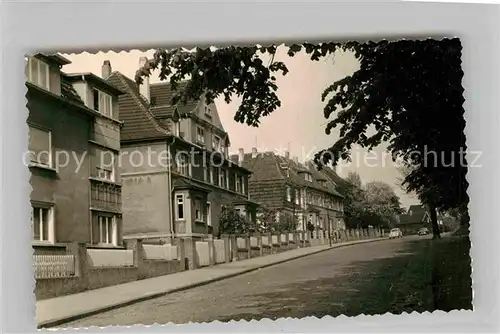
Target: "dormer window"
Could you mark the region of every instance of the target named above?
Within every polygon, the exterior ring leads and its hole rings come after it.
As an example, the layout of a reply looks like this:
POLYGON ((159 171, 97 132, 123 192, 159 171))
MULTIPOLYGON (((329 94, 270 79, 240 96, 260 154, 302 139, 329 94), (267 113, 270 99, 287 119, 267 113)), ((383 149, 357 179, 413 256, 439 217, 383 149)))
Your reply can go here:
POLYGON ((211 108, 209 106, 205 105, 204 110, 206 115, 211 116, 211 108))
POLYGON ((197 143, 205 145, 205 135, 204 128, 200 126, 197 126, 197 139, 196 137, 197 143))
POLYGON ((104 115, 108 117, 112 117, 112 99, 111 95, 105 93, 99 90, 94 88, 93 91, 93 109, 104 115))
POLYGON ((221 142, 220 137, 219 137, 215 135, 213 137, 212 147, 213 151, 219 151, 221 146, 221 142))
POLYGON ((28 81, 33 84, 50 91, 50 84, 49 65, 43 61, 37 58, 31 57, 28 60, 29 65, 28 70, 28 81))
POLYGON ((309 182, 312 182, 312 175, 308 173, 304 173, 305 177, 305 180, 309 182))

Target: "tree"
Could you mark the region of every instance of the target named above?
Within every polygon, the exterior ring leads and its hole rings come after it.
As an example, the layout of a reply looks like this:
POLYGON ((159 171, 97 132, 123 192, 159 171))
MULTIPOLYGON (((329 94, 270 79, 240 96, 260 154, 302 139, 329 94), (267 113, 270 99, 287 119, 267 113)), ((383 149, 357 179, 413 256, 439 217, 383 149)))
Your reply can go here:
MULTIPOLYGON (((413 166, 408 162, 404 162, 397 167, 397 168, 401 176, 398 180, 399 185, 402 190, 408 192, 406 193, 411 193, 412 191, 410 184, 406 182, 407 178, 414 172, 417 170, 417 167, 413 166)), ((433 238, 438 239, 440 238, 440 228, 437 219, 436 209, 431 206, 433 205, 427 205, 427 209, 431 217, 431 223, 433 235, 433 238), (434 211, 435 216, 433 219, 432 215, 434 211)))
POLYGON ((387 227, 389 227, 394 220, 396 216, 403 213, 399 198, 394 191, 394 190, 389 184, 379 181, 372 181, 365 185, 366 198, 365 211, 368 215, 367 216, 375 218, 375 222, 368 225, 387 227))
POLYGON ((362 221, 363 216, 365 216, 364 210, 364 206, 366 201, 364 189, 363 191, 362 186, 360 175, 354 172, 349 172, 346 178, 347 183, 342 185, 339 191, 344 194, 344 213, 346 225, 350 228, 359 228, 362 221))
POLYGON ((241 214, 232 206, 228 205, 229 206, 223 206, 221 213, 219 224, 219 229, 218 234, 219 238, 222 234, 232 234, 241 235, 249 233, 253 227, 251 222, 245 217, 241 214))
MULTIPOLYGON (((290 45, 287 52, 290 57, 301 51, 306 52, 314 62, 339 50, 353 52, 360 64, 359 70, 351 75, 332 83, 322 94, 322 100, 326 102, 323 115, 329 120, 325 130, 328 135, 333 128, 340 127, 340 138, 330 147, 317 153, 315 161, 319 168, 330 161, 335 165, 340 160, 350 160, 350 150, 354 144, 371 150, 382 142, 388 142, 393 159, 400 158, 417 167, 403 180, 408 191, 414 191, 422 202, 428 205, 433 225, 438 223, 436 211, 459 208, 468 224, 467 204, 468 200, 466 174, 464 119, 461 59, 461 44, 458 38, 453 39, 412 41, 407 40, 360 43, 356 42, 290 45), (426 152, 432 152, 439 156, 429 163, 426 152)), ((241 103, 235 115, 235 121, 258 127, 262 116, 267 116, 282 105, 276 94, 276 74, 286 75, 288 69, 282 61, 274 61, 276 45, 266 47, 228 47, 215 50, 198 48, 193 52, 181 49, 156 51, 153 59, 137 72, 136 81, 141 84, 143 76, 149 76, 152 69, 159 68, 162 81, 169 78, 172 88, 176 89, 180 80, 189 79, 188 84, 172 97, 172 104, 181 103, 204 96, 209 103, 221 95, 229 103, 233 95, 241 97, 241 103), (271 61, 266 65, 259 56, 269 54, 271 61)))

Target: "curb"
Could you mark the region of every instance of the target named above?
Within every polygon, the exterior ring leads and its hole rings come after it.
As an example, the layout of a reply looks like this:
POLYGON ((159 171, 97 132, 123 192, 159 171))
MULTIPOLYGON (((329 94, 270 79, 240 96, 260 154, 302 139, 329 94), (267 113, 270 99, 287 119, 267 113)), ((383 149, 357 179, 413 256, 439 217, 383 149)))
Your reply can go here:
POLYGON ((37 329, 48 328, 60 325, 69 322, 92 316, 101 313, 131 305, 137 303, 161 297, 170 294, 206 285, 255 271, 301 258, 339 248, 380 241, 387 240, 386 237, 349 244, 341 244, 324 249, 290 258, 252 268, 243 270, 239 272, 225 275, 204 281, 160 292, 154 293, 140 297, 134 298, 130 300, 103 307, 101 307, 74 315, 54 320, 50 320, 37 324, 37 329))

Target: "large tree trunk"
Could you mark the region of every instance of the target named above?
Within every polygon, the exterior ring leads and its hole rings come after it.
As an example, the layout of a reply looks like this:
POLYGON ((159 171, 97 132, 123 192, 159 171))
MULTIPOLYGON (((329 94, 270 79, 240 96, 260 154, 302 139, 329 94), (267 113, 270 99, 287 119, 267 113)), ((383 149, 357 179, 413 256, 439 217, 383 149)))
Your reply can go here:
POLYGON ((428 207, 429 212, 432 226, 433 235, 433 239, 439 239, 441 238, 440 234, 440 230, 437 219, 437 213, 436 208, 433 204, 429 204, 428 207))

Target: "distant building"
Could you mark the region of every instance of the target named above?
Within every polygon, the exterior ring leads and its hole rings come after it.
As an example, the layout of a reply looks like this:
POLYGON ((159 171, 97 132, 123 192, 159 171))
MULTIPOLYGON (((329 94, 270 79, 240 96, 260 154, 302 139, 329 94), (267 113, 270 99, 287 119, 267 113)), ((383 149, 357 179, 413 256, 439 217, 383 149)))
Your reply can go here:
POLYGON ((78 242, 108 247, 119 246, 121 242, 121 197, 120 174, 115 165, 120 146, 120 123, 118 119, 118 97, 123 92, 90 73, 76 74, 66 74, 61 71, 61 67, 71 62, 60 55, 46 55, 38 54, 27 58, 27 105, 29 112, 27 121, 29 128, 29 157, 28 162, 31 173, 31 185, 33 189, 31 196, 32 213, 33 243, 36 250, 41 252, 54 250, 58 247, 64 248, 67 243, 78 242))
MULTIPOLYGON (((175 106, 170 105, 171 98, 174 93, 169 83, 150 84, 148 77, 140 87, 134 81, 117 71, 112 71, 109 62, 103 64, 103 76, 109 84, 127 92, 119 98, 120 118, 124 123, 121 132, 121 164, 123 183, 124 234, 126 238, 140 237, 144 239, 170 241, 172 237, 179 235, 196 238, 218 233, 221 211, 224 206, 234 206, 251 221, 255 221, 255 214, 258 204, 249 199, 248 177, 251 173, 248 169, 231 163, 228 156, 229 137, 220 120, 215 104, 206 104, 203 97, 175 106)), ((141 58, 140 63, 144 63, 147 59, 141 58)), ((187 84, 182 82, 181 87, 187 84)))
POLYGON ((432 229, 430 217, 429 213, 424 205, 411 205, 406 214, 399 215, 397 227, 400 228, 403 233, 407 235, 416 234, 420 228, 426 227, 430 230, 432 229))
POLYGON ((296 220, 298 230, 303 231, 307 230, 309 226, 326 232, 345 228, 343 217, 343 196, 336 191, 334 183, 327 179, 323 174, 318 172, 310 162, 302 164, 295 159, 290 159, 289 154, 281 156, 271 152, 259 152, 254 148, 251 153, 245 153, 240 148, 239 161, 246 168, 252 171, 249 185, 251 198, 268 208, 277 212, 291 214, 296 220))

